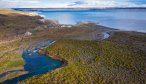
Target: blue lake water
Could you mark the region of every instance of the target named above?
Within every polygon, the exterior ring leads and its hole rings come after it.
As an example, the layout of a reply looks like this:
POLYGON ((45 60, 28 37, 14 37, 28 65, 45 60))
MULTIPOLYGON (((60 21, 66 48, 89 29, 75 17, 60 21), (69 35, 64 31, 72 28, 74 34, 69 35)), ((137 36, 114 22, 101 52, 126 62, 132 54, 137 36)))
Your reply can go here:
POLYGON ((53 41, 54 42, 50 41, 50 40, 48 41, 42 42, 36 45, 34 49, 30 50, 29 49, 29 48, 24 51, 22 55, 23 60, 25 61, 24 70, 28 72, 28 73, 17 77, 9 80, 4 81, 2 84, 16 84, 20 81, 24 80, 24 79, 32 77, 38 75, 44 74, 50 71, 62 66, 64 63, 53 59, 48 57, 47 56, 38 54, 37 52, 40 48, 44 48, 52 44, 53 43, 55 42, 53 41))
POLYGON ((48 19, 54 20, 58 20, 60 24, 75 24, 82 21, 91 21, 99 24, 105 26, 117 29, 125 30, 136 31, 142 32, 146 32, 146 9, 104 9, 88 10, 79 10, 63 9, 16 9, 14 10, 27 11, 31 11, 36 12, 40 14, 45 16, 48 19))

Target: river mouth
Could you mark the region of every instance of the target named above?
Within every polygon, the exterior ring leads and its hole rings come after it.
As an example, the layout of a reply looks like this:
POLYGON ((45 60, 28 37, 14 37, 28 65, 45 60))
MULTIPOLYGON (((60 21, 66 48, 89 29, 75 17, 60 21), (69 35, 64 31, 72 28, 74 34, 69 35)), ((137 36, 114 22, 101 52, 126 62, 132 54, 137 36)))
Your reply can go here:
POLYGON ((41 42, 41 43, 35 45, 38 45, 34 47, 34 48, 30 50, 30 48, 26 49, 23 53, 22 56, 26 64, 24 66, 24 70, 28 72, 27 74, 23 75, 20 76, 6 81, 1 84, 16 84, 20 81, 24 80, 24 79, 28 78, 42 74, 46 73, 60 67, 64 65, 64 63, 60 61, 47 57, 49 56, 39 54, 38 51, 40 48, 44 48, 47 47, 53 43, 54 43, 54 41, 48 40, 49 41, 44 41, 44 43, 41 42))

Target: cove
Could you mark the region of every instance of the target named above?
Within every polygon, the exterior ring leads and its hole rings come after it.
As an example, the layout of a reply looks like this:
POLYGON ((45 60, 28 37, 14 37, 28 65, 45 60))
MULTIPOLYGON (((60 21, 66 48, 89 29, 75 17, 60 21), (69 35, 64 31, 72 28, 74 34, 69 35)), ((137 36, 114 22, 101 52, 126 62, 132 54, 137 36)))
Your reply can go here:
POLYGON ((42 43, 42 42, 38 44, 32 49, 30 51, 30 48, 28 48, 23 52, 22 56, 26 64, 24 66, 25 71, 29 72, 28 73, 24 75, 19 76, 15 78, 8 80, 2 83, 3 84, 16 84, 20 81, 24 80, 28 78, 42 74, 44 74, 48 72, 57 68, 61 67, 64 63, 53 59, 48 57, 47 56, 38 54, 38 52, 37 52, 40 48, 44 48, 47 47, 53 43, 55 42, 53 41, 49 41, 51 40, 47 41, 46 41, 42 43))

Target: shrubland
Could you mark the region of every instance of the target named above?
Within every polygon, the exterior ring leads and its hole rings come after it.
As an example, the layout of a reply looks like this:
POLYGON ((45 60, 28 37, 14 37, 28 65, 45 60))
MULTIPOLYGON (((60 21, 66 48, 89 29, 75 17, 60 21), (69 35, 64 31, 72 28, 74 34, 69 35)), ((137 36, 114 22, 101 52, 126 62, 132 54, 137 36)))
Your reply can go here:
POLYGON ((145 51, 146 45, 145 46, 146 40, 144 39, 146 36, 146 34, 139 33, 133 32, 115 32, 110 38, 102 41, 97 41, 77 40, 60 40, 55 43, 47 48, 45 49, 50 53, 59 56, 62 58, 66 59, 68 61, 68 65, 64 67, 58 69, 47 73, 43 75, 36 76, 25 80, 19 83, 22 84, 36 83, 43 84, 47 83, 56 84, 85 84, 93 84, 91 83, 100 84, 110 84, 108 83, 117 84, 142 84, 146 83, 145 75, 146 73, 146 55, 145 51), (135 45, 138 41, 139 45, 135 45))

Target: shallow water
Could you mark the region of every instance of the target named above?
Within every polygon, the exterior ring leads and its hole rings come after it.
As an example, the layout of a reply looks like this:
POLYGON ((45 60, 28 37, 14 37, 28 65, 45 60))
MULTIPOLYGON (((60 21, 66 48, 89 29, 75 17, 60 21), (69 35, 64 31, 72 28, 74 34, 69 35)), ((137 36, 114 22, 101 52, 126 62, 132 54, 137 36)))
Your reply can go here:
POLYGON ((44 16, 48 19, 54 20, 58 20, 61 24, 75 24, 81 21, 92 21, 101 25, 113 28, 124 30, 137 31, 142 32, 146 32, 146 9, 106 9, 90 10, 77 10, 61 9, 17 9, 15 10, 28 11, 38 12, 40 14, 44 16))
POLYGON ((34 49, 30 50, 29 51, 29 47, 28 49, 24 51, 22 56, 24 61, 25 61, 26 64, 24 66, 24 70, 28 72, 28 74, 22 75, 12 79, 6 81, 1 84, 16 84, 18 82, 30 77, 46 73, 59 67, 63 65, 63 62, 58 61, 50 58, 44 55, 41 55, 36 52, 37 51, 41 48, 43 48, 52 44, 53 43, 55 42, 53 41, 46 41, 48 42, 43 43, 45 42, 42 42, 36 45, 34 49))

